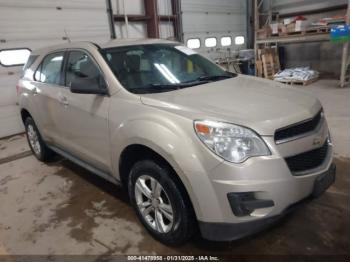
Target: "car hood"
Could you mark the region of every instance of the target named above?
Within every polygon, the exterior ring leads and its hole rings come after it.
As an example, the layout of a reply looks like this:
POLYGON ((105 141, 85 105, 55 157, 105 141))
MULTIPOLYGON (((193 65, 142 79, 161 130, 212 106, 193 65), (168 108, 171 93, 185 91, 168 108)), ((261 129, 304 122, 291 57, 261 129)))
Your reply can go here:
POLYGON ((191 119, 202 119, 223 121, 245 126, 253 129, 261 135, 273 135, 276 129, 283 127, 311 118, 318 113, 321 108, 321 104, 316 98, 302 90, 298 90, 298 87, 291 88, 273 81, 254 77, 240 75, 234 78, 192 87, 170 92, 153 94, 142 95, 141 100, 143 104, 167 110, 191 119))

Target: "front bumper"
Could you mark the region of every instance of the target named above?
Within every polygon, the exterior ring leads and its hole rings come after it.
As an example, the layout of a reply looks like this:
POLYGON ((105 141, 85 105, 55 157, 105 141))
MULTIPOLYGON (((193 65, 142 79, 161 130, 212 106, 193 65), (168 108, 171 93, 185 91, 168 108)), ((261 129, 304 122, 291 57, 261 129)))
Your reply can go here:
POLYGON ((266 217, 247 222, 235 223, 217 223, 203 222, 199 221, 199 227, 203 238, 214 241, 230 241, 240 239, 254 234, 264 230, 272 225, 289 213, 301 205, 315 197, 319 196, 326 191, 326 189, 332 185, 335 180, 336 168, 335 164, 331 164, 328 170, 319 175, 315 181, 313 187, 313 189, 308 196, 301 200, 296 203, 292 204, 285 209, 277 215, 270 216, 266 217))

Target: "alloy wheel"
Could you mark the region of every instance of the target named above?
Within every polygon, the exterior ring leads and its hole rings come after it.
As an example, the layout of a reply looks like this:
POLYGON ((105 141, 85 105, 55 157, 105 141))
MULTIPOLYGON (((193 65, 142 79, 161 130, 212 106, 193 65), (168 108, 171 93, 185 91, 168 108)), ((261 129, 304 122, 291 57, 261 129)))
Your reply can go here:
POLYGON ((158 181, 154 178, 150 176, 146 175, 141 175, 136 181, 134 191, 135 189, 135 197, 138 209, 143 218, 149 226, 155 230, 160 233, 168 233, 171 229, 173 225, 174 217, 173 207, 172 206, 168 196, 164 189, 158 181))
POLYGON ((41 154, 41 148, 38 134, 35 129, 33 125, 29 124, 27 127, 27 133, 29 142, 35 154, 38 156, 41 154))

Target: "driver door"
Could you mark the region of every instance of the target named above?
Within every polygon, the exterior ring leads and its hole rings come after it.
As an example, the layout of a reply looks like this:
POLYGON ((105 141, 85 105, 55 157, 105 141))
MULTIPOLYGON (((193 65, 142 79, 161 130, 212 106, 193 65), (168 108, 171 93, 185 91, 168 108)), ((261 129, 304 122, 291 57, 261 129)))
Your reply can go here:
POLYGON ((71 93, 70 88, 73 83, 83 82, 87 83, 91 80, 96 80, 99 84, 100 88, 107 88, 102 72, 95 61, 90 54, 82 50, 73 50, 68 52, 67 62, 65 68, 65 83, 66 87, 59 93, 63 110, 62 113, 62 119, 64 142, 64 149, 77 158, 105 172, 110 171, 110 148, 108 126, 108 113, 110 98, 105 95, 71 93))

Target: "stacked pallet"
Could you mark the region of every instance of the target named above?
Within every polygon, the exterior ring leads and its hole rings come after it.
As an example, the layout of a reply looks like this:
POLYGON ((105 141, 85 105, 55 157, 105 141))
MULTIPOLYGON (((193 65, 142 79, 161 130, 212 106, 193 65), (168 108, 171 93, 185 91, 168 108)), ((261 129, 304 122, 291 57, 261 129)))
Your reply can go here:
POLYGON ((257 76, 262 77, 273 80, 276 73, 280 71, 280 63, 277 48, 266 48, 262 49, 258 49, 258 52, 256 62, 256 68, 257 76))

